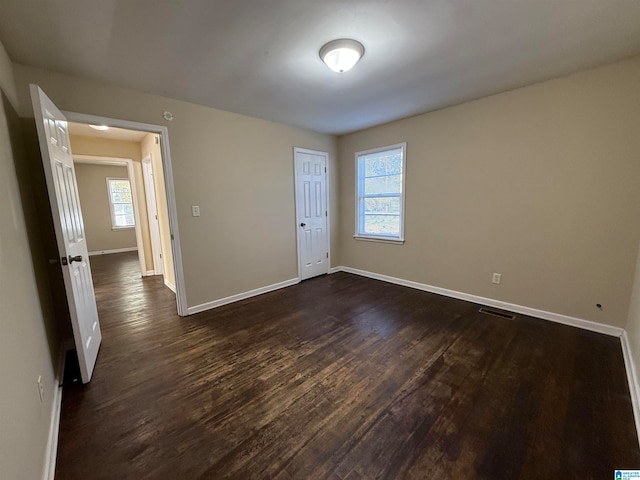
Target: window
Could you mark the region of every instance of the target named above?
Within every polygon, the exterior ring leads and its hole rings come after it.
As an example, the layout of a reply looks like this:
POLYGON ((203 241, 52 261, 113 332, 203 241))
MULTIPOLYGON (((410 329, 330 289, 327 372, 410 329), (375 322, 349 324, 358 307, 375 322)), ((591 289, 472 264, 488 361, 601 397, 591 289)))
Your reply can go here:
POLYGON ((356 233, 353 238, 359 239, 398 242, 402 243, 404 239, 404 183, 406 143, 389 146, 355 153, 356 159, 357 182, 356 189, 356 233))
POLYGON ((131 186, 129 179, 123 178, 107 178, 107 186, 112 225, 113 229, 133 228, 135 224, 133 205, 133 200, 131 186))

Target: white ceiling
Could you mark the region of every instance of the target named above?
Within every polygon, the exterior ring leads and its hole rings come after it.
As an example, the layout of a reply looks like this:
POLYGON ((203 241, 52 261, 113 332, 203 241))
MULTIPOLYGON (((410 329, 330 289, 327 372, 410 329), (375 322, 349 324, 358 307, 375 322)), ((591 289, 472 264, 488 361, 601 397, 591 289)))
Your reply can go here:
POLYGON ((344 133, 540 81, 640 53, 640 0, 176 0, 0 0, 0 39, 14 61, 183 100, 334 134, 344 133), (336 74, 323 65, 317 53, 326 41, 344 37, 354 38, 365 45, 365 55, 352 71, 336 74))
POLYGON ((68 127, 69 132, 71 135, 102 138, 116 140, 121 140, 139 143, 149 133, 147 132, 135 131, 111 127, 107 130, 101 131, 90 128, 89 125, 79 123, 69 122, 68 127))

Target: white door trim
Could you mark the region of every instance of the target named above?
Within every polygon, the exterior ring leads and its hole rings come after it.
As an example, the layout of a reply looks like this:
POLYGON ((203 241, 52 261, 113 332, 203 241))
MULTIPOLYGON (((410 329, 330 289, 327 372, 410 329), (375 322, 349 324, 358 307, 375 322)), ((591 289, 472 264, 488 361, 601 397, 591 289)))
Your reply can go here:
POLYGON ((131 186, 133 201, 135 224, 134 228, 141 273, 142 276, 146 276, 147 271, 141 227, 138 200, 136 191, 133 161, 132 159, 116 157, 95 156, 89 155, 80 155, 72 154, 74 163, 104 166, 126 166, 131 186))
POLYGON ((330 171, 329 152, 313 150, 299 147, 293 147, 294 178, 294 193, 295 213, 296 247, 296 251, 298 270, 298 279, 302 279, 302 266, 300 260, 300 230, 298 227, 298 211, 297 186, 298 172, 296 159, 296 155, 299 153, 324 156, 326 169, 325 174, 325 192, 327 204, 326 230, 327 234, 327 250, 328 254, 327 265, 327 273, 329 273, 331 265, 331 216, 332 208, 330 196, 331 189, 330 186, 330 171))
POLYGON ((155 275, 164 275, 164 270, 162 262, 162 258, 158 256, 162 254, 160 234, 158 222, 159 222, 155 187, 153 179, 153 168, 151 156, 149 153, 142 160, 142 171, 145 188, 145 196, 147 204, 149 230, 154 272, 155 275), (151 209, 156 213, 152 214, 151 209), (152 216, 155 215, 155 222, 152 216))
POLYGON ((175 194, 168 129, 164 126, 131 121, 67 111, 62 111, 68 120, 73 122, 104 125, 132 130, 143 131, 160 135, 164 175, 171 237, 172 241, 173 260, 175 275, 177 307, 178 315, 183 316, 188 316, 183 266, 175 194))

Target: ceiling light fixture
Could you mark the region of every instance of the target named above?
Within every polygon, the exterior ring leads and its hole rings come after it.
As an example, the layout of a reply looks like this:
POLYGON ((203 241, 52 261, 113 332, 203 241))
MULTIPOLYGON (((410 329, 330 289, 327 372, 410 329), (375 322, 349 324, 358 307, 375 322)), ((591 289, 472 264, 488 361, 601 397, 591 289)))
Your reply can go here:
POLYGON ((341 73, 349 70, 357 63, 364 53, 364 46, 358 41, 350 39, 337 39, 326 44, 319 50, 320 57, 329 68, 335 72, 341 73))
POLYGON ((89 127, 93 129, 101 131, 105 131, 109 129, 109 126, 103 125, 94 125, 90 124, 89 127))

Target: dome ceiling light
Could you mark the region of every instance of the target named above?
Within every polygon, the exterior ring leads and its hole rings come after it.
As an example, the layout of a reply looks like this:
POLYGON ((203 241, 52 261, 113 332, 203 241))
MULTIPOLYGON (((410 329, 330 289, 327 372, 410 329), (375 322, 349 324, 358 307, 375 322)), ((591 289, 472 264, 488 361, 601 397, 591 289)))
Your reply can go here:
POLYGON ((332 71, 340 73, 348 71, 357 63, 364 53, 364 46, 358 41, 350 39, 337 39, 326 44, 321 48, 319 53, 322 60, 332 71))
POLYGON ((109 130, 109 126, 103 125, 97 125, 89 124, 89 127, 96 130, 103 131, 109 130))

